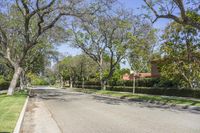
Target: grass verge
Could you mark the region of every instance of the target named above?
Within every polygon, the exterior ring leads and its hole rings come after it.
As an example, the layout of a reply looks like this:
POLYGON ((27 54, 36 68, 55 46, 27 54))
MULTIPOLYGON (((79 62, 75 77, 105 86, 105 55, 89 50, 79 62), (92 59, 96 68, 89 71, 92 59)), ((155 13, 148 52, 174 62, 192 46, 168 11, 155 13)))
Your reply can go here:
POLYGON ((13 132, 14 129, 19 116, 24 104, 26 97, 27 96, 25 92, 18 92, 12 96, 8 96, 5 94, 1 94, 0 97, 0 132, 6 133, 10 133, 13 132))
POLYGON ((74 89, 77 91, 86 93, 91 94, 96 94, 101 95, 114 97, 122 99, 128 99, 135 100, 139 101, 138 100, 146 102, 154 102, 162 104, 181 105, 184 106, 196 106, 200 107, 200 100, 191 99, 179 97, 160 96, 156 95, 137 94, 128 93, 122 92, 118 92, 102 90, 86 89, 74 89))

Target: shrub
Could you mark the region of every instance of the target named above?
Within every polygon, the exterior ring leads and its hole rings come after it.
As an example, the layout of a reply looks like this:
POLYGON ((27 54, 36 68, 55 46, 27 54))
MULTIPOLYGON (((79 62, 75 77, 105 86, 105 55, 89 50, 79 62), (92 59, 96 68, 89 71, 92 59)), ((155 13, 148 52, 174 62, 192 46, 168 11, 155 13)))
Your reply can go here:
MULTIPOLYGON (((136 93, 146 94, 157 95, 174 96, 185 97, 187 97, 200 98, 200 90, 184 89, 171 88, 159 87, 136 87, 135 90, 136 93)), ((109 86, 108 85, 107 90, 113 91, 128 92, 132 92, 133 90, 133 88, 132 87, 116 86, 109 86)), ((85 86, 85 88, 92 89, 97 89, 97 90, 101 89, 100 86, 85 86)), ((81 88, 81 86, 77 86, 75 87, 81 88)))
MULTIPOLYGON (((159 78, 145 78, 143 79, 136 79, 136 86, 143 87, 150 87, 157 86, 159 84, 160 80, 159 78)), ((120 80, 122 81, 112 82, 110 80, 108 84, 111 86, 129 86, 129 87, 133 86, 133 81, 132 80, 126 81, 124 81, 120 80)))
MULTIPOLYGON (((178 86, 176 82, 169 80, 157 78, 145 78, 141 79, 136 79, 136 86, 139 87, 157 87, 155 86, 164 87, 176 87, 178 86)), ((125 81, 121 80, 119 81, 108 81, 108 84, 106 85, 113 86, 123 86, 132 87, 133 85, 133 81, 131 80, 125 81)), ((100 82, 94 81, 96 82, 92 81, 87 81, 86 80, 85 85, 93 85, 97 86, 99 85, 100 87, 100 82)), ((81 85, 81 82, 79 81, 75 83, 78 85, 81 85)))
POLYGON ((48 85, 49 84, 46 80, 41 77, 37 77, 39 78, 33 79, 31 80, 31 84, 34 85, 48 85))
POLYGON ((48 84, 47 79, 46 81, 44 77, 37 76, 36 74, 32 73, 28 73, 27 77, 30 79, 32 85, 48 85, 49 83, 48 84))
POLYGON ((0 79, 0 90, 4 90, 8 89, 10 82, 5 80, 3 76, 1 74, 0 79))
MULTIPOLYGON (((84 84, 87 85, 100 86, 101 85, 99 81, 85 81, 84 84)), ((75 85, 82 85, 82 82, 81 81, 77 81, 76 80, 75 85)))

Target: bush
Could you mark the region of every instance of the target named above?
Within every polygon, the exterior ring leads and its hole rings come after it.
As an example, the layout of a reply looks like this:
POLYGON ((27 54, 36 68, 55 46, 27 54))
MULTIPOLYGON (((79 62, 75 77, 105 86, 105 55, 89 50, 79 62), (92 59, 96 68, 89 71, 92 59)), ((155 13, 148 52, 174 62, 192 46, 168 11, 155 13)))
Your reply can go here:
POLYGON ((5 80, 3 76, 0 76, 0 90, 7 90, 9 86, 10 82, 5 80))
MULTIPOLYGON (((172 96, 187 97, 200 98, 200 90, 184 89, 171 88, 157 87, 136 87, 135 92, 138 93, 144 94, 159 95, 172 96)), ((109 86, 108 85, 107 90, 113 91, 128 92, 132 92, 133 90, 133 88, 132 87, 116 86, 109 86)), ((99 86, 85 86, 85 88, 92 89, 98 89, 98 90, 102 88, 99 86)), ((81 86, 77 86, 75 87, 81 88, 81 86)))
MULTIPOLYGON (((157 87, 155 86, 162 87, 176 87, 178 86, 177 83, 170 80, 163 79, 157 78, 145 78, 143 79, 136 79, 136 86, 139 87, 157 87)), ((113 86, 124 86, 131 87, 133 86, 133 82, 132 80, 126 81, 120 80, 122 81, 108 81, 108 84, 106 85, 113 86)), ((95 82, 93 81, 87 81, 86 80, 85 85, 91 85, 100 86, 100 82, 96 81, 95 82)), ((80 85, 83 83, 79 81, 78 82, 77 80, 76 85, 80 85)))
POLYGON ((142 88, 138 88, 137 90, 136 88, 136 93, 142 93, 146 94, 159 95, 174 96, 187 97, 200 98, 200 90, 185 89, 181 89, 165 88, 148 88, 146 89, 142 88))
POLYGON ((47 81, 40 77, 39 77, 35 79, 33 79, 31 80, 31 84, 34 85, 48 85, 49 83, 47 81))
POLYGON ((33 73, 28 73, 27 76, 29 79, 31 84, 34 85, 49 85, 49 83, 48 83, 46 79, 45 81, 45 78, 37 75, 33 73))
MULTIPOLYGON (((159 78, 145 78, 143 79, 136 79, 136 86, 143 87, 150 87, 157 86, 159 84, 160 80, 159 78)), ((123 81, 111 82, 107 83, 111 86, 129 86, 129 87, 133 86, 133 81, 131 80, 127 81, 123 81)))
MULTIPOLYGON (((84 84, 87 85, 100 86, 101 86, 100 82, 98 81, 85 81, 84 84)), ((82 85, 82 82, 81 81, 77 81, 76 80, 75 85, 82 85)))
POLYGON ((161 78, 158 84, 159 87, 178 87, 178 83, 179 85, 178 81, 170 80, 162 78, 161 78))

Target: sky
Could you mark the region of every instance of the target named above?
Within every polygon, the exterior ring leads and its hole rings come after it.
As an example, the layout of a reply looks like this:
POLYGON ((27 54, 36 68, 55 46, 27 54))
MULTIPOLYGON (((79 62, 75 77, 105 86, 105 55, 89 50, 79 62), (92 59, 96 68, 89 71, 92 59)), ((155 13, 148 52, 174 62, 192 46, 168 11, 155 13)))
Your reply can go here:
MULTIPOLYGON (((141 6, 145 4, 144 3, 143 0, 120 0, 119 2, 122 4, 119 4, 124 6, 122 7, 133 10, 136 14, 138 14, 142 13, 142 9, 141 6)), ((81 53, 81 50, 79 49, 70 47, 68 44, 60 44, 62 45, 58 46, 58 51, 64 55, 73 55, 71 56, 77 55, 81 53)), ((160 19, 158 20, 153 24, 154 28, 159 29, 160 33, 159 31, 159 35, 169 22, 169 20, 165 19, 160 19)), ((127 64, 121 64, 121 67, 124 68, 129 68, 129 65, 127 64)))

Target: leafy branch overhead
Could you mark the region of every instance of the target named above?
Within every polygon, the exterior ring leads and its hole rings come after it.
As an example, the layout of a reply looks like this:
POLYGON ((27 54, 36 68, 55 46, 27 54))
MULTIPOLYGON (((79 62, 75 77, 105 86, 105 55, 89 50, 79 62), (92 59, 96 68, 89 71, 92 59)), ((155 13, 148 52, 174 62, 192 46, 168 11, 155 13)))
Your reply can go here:
POLYGON ((152 11, 156 18, 152 21, 154 22, 158 20, 156 19, 164 18, 171 19, 175 21, 180 24, 193 26, 194 27, 198 29, 200 29, 200 4, 199 0, 166 0, 158 0, 160 1, 154 0, 144 0, 144 1, 149 9, 152 11))
MULTIPOLYGON (((74 17, 79 18, 87 14, 92 14, 100 11, 106 8, 112 1, 106 1, 102 2, 101 0, 89 3, 85 0, 65 0, 61 1, 53 0, 37 0, 33 1, 29 0, 15 0, 15 2, 11 1, 5 1, 1 3, 0 14, 1 21, 0 22, 0 56, 9 62, 15 71, 13 78, 10 85, 8 93, 12 94, 15 87, 20 74, 21 74, 24 65, 29 55, 34 56, 34 54, 31 55, 32 49, 36 47, 39 43, 40 45, 44 38, 50 43, 54 43, 54 41, 58 41, 58 35, 55 36, 55 33, 59 30, 64 31, 64 27, 61 22, 67 22, 69 17, 74 17)), ((68 37, 63 32, 63 38, 59 36, 59 39, 64 39, 68 37)))

